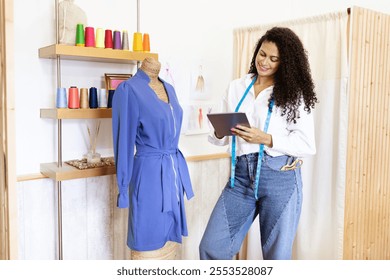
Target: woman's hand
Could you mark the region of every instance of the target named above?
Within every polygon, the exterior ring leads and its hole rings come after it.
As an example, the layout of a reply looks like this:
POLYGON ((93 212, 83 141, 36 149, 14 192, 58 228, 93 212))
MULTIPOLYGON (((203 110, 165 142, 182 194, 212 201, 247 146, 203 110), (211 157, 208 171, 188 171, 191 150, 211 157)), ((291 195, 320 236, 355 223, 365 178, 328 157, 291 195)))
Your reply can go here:
POLYGON ((259 129, 255 128, 250 128, 245 126, 239 125, 235 126, 237 127, 231 128, 232 133, 237 136, 249 143, 259 144, 263 144, 271 148, 272 146, 272 135, 264 132, 259 129))

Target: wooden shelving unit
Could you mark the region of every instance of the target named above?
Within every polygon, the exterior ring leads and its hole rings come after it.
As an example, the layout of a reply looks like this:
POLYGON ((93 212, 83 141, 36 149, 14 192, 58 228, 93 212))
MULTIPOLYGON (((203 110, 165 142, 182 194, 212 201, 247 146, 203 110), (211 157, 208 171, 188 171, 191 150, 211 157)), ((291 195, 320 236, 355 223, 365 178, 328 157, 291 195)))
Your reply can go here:
MULTIPOLYGON (((70 46, 68 45, 56 44, 41 48, 39 48, 39 58, 55 59, 59 58, 63 59, 83 61, 93 61, 111 63, 134 64, 138 61, 142 61, 147 57, 153 57, 158 60, 158 55, 154 53, 134 52, 123 50, 102 49, 94 48, 70 46)), ((84 170, 80 170, 65 163, 42 163, 40 170, 43 175, 53 179, 58 182, 65 180, 84 178, 99 176, 110 175, 115 174, 115 167, 113 166, 88 169, 84 170)), ((40 117, 60 121, 67 119, 85 119, 108 118, 112 117, 112 108, 82 109, 69 109, 49 108, 40 110, 40 117)))
POLYGON ((111 175, 115 174, 115 166, 102 167, 98 167, 86 169, 81 170, 74 167, 65 163, 60 167, 58 167, 56 162, 51 163, 43 163, 40 165, 41 173, 48 177, 57 181, 62 181, 67 180, 84 178, 100 176, 111 175))
POLYGON ((111 118, 112 116, 112 109, 110 108, 83 109, 61 109, 55 108, 51 109, 41 109, 40 112, 40 117, 42 118, 55 119, 85 119, 106 118, 111 118))
POLYGON ((141 61, 148 57, 152 57, 158 60, 158 54, 154 53, 142 52, 134 52, 126 50, 121 50, 107 49, 87 47, 81 47, 59 44, 54 44, 39 49, 39 57, 42 58, 54 59, 58 56, 62 59, 69 60, 88 61, 112 63, 130 64, 134 64, 138 61, 141 61))
MULTIPOLYGON (((58 190, 57 208, 58 214, 57 224, 58 228, 58 259, 63 260, 62 219, 62 181, 67 180, 107 175, 115 174, 115 166, 101 167, 81 170, 62 162, 62 121, 68 119, 81 119, 112 118, 112 113, 111 109, 60 109, 54 108, 52 109, 40 109, 40 117, 56 120, 57 122, 58 145, 57 150, 57 162, 51 163, 42 163, 40 167, 41 174, 56 181, 56 186, 58 190)), ((142 52, 134 52, 127 50, 120 50, 86 47, 82 47, 59 44, 59 0, 55 0, 56 34, 56 44, 50 45, 39 49, 39 57, 45 59, 52 59, 56 60, 57 76, 57 88, 61 88, 61 60, 69 60, 86 61, 110 63, 136 65, 149 56, 158 60, 158 56, 156 53, 142 52)), ((137 0, 137 31, 139 31, 139 12, 140 0, 137 0)))
MULTIPOLYGON (((108 175, 112 175, 115 174, 115 166, 101 167, 87 169, 81 170, 69 165, 65 163, 61 163, 61 166, 56 162, 52 163, 42 163, 40 166, 40 171, 43 175, 56 181, 60 181, 92 177, 108 175)), ((61 120, 66 119, 86 119, 107 118, 111 118, 112 114, 112 108, 80 109, 62 109, 54 108, 52 109, 41 109, 40 113, 40 117, 44 118, 61 120)))
MULTIPOLYGON (((42 163, 40 166, 40 170, 41 174, 57 181, 76 179, 100 176, 109 175, 115 174, 115 166, 101 167, 87 169, 81 170, 67 164, 63 163, 53 162, 55 163, 42 163)), ((57 120, 72 119, 86 119, 107 118, 111 118, 112 114, 112 108, 84 109, 55 109, 42 109, 40 114, 41 118, 55 119, 57 120)))

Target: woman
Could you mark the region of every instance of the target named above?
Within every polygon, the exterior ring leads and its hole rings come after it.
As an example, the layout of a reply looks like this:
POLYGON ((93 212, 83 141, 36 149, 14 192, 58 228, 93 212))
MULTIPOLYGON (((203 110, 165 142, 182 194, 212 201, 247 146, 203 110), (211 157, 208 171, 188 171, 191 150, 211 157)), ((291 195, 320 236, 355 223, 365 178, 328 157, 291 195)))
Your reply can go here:
POLYGON ((245 112, 252 128, 238 125, 232 129, 233 137, 220 137, 214 133, 209 136, 209 141, 217 146, 231 144, 232 160, 232 167, 230 180, 224 189, 211 215, 200 245, 200 259, 231 259, 239 250, 244 238, 256 216, 259 215, 263 259, 290 259, 302 204, 301 157, 315 154, 315 142, 313 118, 311 112, 317 101, 306 52, 300 40, 294 32, 287 28, 274 27, 266 32, 257 43, 252 59, 249 72, 246 76, 231 82, 227 95, 223 100, 222 112, 245 112))

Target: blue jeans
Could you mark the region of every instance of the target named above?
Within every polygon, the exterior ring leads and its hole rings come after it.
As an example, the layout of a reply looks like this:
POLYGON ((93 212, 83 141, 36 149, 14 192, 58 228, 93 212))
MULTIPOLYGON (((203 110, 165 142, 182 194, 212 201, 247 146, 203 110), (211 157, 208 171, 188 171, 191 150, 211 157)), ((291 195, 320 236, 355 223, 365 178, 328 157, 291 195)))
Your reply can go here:
POLYGON ((254 186, 258 153, 254 153, 237 157, 235 177, 235 186, 231 189, 229 181, 220 196, 210 218, 199 247, 200 259, 231 259, 237 254, 246 235, 254 219, 259 215, 261 239, 263 258, 266 260, 291 259, 292 248, 300 216, 302 201, 302 184, 300 168, 288 171, 280 171, 281 167, 288 163, 292 162, 295 158, 288 156, 271 157, 265 153, 262 162, 258 192, 259 201, 256 201, 254 194, 254 186))

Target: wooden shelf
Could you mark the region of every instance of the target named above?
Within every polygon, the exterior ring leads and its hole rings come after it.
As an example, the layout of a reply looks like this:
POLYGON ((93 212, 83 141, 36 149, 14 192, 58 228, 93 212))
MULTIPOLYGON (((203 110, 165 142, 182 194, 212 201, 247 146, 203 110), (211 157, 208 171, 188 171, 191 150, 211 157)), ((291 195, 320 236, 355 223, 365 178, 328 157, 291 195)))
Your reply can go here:
POLYGON ((133 52, 128 50, 121 50, 107 49, 87 47, 80 47, 67 45, 57 44, 47 46, 39 49, 39 57, 42 58, 54 59, 59 56, 63 59, 70 60, 106 62, 113 63, 132 64, 137 61, 141 61, 148 57, 152 57, 158 59, 158 53, 137 52, 133 52))
POLYGON ((51 109, 41 109, 40 112, 40 117, 42 118, 57 119, 83 119, 104 118, 111 118, 112 116, 112 109, 110 108, 83 109, 68 109, 66 108, 62 109, 55 108, 51 109))
POLYGON ((81 170, 67 164, 63 163, 62 167, 57 167, 57 163, 56 162, 52 163, 42 163, 40 166, 40 170, 43 175, 48 177, 57 181, 61 181, 75 179, 85 178, 99 176, 112 175, 116 173, 115 166, 100 167, 92 168, 81 170))

